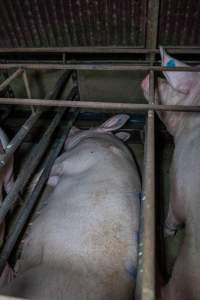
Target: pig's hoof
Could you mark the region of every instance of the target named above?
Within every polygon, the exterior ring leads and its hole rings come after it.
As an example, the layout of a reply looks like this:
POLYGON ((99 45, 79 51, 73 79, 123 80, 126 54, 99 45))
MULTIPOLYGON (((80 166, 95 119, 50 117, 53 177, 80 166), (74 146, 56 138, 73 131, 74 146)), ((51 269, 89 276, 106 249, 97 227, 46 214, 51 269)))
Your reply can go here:
POLYGON ((177 228, 176 227, 170 226, 167 224, 165 224, 164 231, 164 236, 165 238, 171 236, 175 236, 176 232, 177 232, 177 228))
POLYGON ((8 263, 7 263, 0 277, 0 286, 2 287, 12 281, 16 276, 16 274, 14 270, 10 267, 8 263))

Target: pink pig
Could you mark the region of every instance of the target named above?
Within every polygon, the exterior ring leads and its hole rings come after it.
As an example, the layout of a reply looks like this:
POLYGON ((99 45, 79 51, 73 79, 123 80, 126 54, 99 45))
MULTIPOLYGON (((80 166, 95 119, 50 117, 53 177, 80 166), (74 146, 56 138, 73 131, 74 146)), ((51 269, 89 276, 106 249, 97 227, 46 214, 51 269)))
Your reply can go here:
MULTIPOLYGON (((200 299, 200 237, 199 233, 200 227, 199 217, 200 213, 200 162, 199 158, 200 152, 200 117, 199 113, 174 112, 159 112, 159 116, 166 126, 168 130, 174 137, 175 148, 171 167, 170 182, 170 201, 168 213, 165 224, 165 233, 173 235, 180 224, 185 224, 185 236, 170 279, 167 285, 162 289, 162 299, 177 300, 195 300, 200 299)), ((200 103, 200 74, 196 72, 164 72, 165 79, 158 78, 158 86, 155 95, 155 99, 156 103, 164 104, 197 105, 200 103)), ((188 66, 171 57, 161 48, 162 66, 188 66)), ((149 100, 149 77, 147 76, 142 83, 142 87, 145 97, 149 100)))

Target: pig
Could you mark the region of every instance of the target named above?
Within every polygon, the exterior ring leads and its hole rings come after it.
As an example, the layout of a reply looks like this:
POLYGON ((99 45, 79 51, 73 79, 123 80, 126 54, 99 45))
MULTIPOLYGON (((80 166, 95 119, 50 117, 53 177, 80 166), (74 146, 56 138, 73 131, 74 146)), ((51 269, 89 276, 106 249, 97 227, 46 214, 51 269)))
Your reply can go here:
MULTIPOLYGON (((199 223, 200 207, 200 190, 199 186, 200 182, 200 162, 199 158, 200 148, 200 116, 198 113, 180 112, 160 112, 159 116, 174 139, 175 147, 171 164, 170 183, 170 194, 168 214, 165 223, 165 234, 174 234, 179 226, 185 225, 185 231, 184 238, 169 281, 163 288, 161 294, 161 299, 178 300, 195 300, 200 299, 200 237, 199 233, 200 227, 199 223)), ((196 72, 164 72, 165 79, 158 78, 155 94, 155 99, 156 103, 165 104, 190 105, 199 105, 200 101, 200 74, 196 72)), ((161 48, 162 65, 170 67, 181 66, 188 66, 170 56, 161 48)), ((145 96, 149 101, 149 77, 147 76, 142 83, 142 87, 145 96)))
POLYGON ((122 113, 111 118, 98 127, 87 130, 81 130, 73 127, 65 143, 63 154, 56 159, 52 169, 47 183, 52 190, 40 214, 35 220, 25 242, 18 267, 18 272, 15 279, 1 290, 1 294, 32 299, 66 299, 77 300, 81 299, 106 300, 110 299, 121 300, 133 299, 137 267, 137 255, 140 205, 139 196, 141 189, 140 179, 135 161, 129 150, 123 142, 129 138, 129 134, 125 132, 115 132, 127 122, 129 116, 122 113))

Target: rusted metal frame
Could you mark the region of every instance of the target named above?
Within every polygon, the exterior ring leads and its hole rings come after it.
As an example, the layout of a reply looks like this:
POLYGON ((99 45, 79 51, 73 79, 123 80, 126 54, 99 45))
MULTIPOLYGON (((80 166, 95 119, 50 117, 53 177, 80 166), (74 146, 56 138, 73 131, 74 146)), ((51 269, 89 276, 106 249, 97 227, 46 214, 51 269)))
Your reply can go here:
POLYGON ((0 91, 1 91, 5 88, 16 78, 21 75, 24 71, 24 70, 20 68, 18 69, 12 74, 4 81, 2 81, 4 82, 0 84, 0 91))
MULTIPOLYGON (((100 53, 104 54, 109 53, 118 53, 125 54, 129 53, 142 54, 155 53, 159 53, 159 49, 155 49, 155 47, 151 48, 129 47, 108 47, 104 46, 106 47, 61 47, 55 48, 57 47, 39 48, 36 47, 32 48, 0 48, 0 53, 53 53, 92 53, 90 54, 96 53, 100 53)), ((169 53, 184 54, 199 54, 200 52, 200 48, 199 46, 195 47, 194 46, 190 47, 180 47, 182 46, 177 47, 167 46, 166 44, 165 48, 169 53)), ((157 9, 158 11, 158 8, 154 8, 157 9)))
MULTIPOLYGON (((53 134, 54 133, 62 118, 65 111, 65 109, 60 109, 62 110, 58 110, 58 111, 38 144, 35 145, 33 149, 30 153, 25 162, 22 168, 22 169, 9 193, 5 198, 0 208, 0 223, 3 222, 3 221, 9 210, 15 203, 17 201, 19 194, 24 191, 23 190, 28 181, 35 170, 40 160, 44 154, 48 146, 53 134)), ((69 96, 72 100, 75 96, 75 91, 73 88, 69 96)))
MULTIPOLYGON (((147 119, 145 145, 144 172, 144 181, 142 199, 142 222, 141 220, 143 230, 141 234, 140 244, 141 248, 140 249, 139 256, 141 256, 142 263, 139 272, 141 272, 141 297, 138 299, 145 300, 155 300, 156 295, 155 294, 155 141, 154 114, 154 110, 148 110, 147 119)), ((152 70, 150 73, 150 103, 153 104, 154 102, 154 74, 152 70)))
POLYGON ((29 218, 32 211, 35 206, 42 191, 54 162, 57 157, 62 149, 62 148, 70 130, 78 115, 79 111, 78 109, 71 109, 70 114, 72 113, 71 117, 66 124, 63 129, 63 133, 59 139, 55 140, 48 155, 45 160, 41 167, 42 172, 36 185, 32 193, 27 195, 24 201, 23 207, 21 208, 14 225, 11 233, 7 238, 2 250, 0 254, 0 274, 1 274, 14 247, 21 233, 29 218))
MULTIPOLYGON (((33 127, 41 115, 42 114, 42 110, 37 110, 36 112, 31 114, 31 115, 26 121, 18 132, 15 136, 9 143, 5 149, 5 153, 1 155, 0 156, 0 169, 3 167, 23 141, 24 139, 33 127)), ((45 99, 56 99, 59 95, 60 92, 63 87, 68 81, 71 75, 72 71, 67 71, 62 74, 51 91, 46 95, 45 99)), ((26 100, 31 101, 31 98, 26 100)), ((47 100, 42 100, 45 101, 47 100)))
POLYGON ((71 63, 65 64, 65 65, 61 63, 59 64, 43 64, 33 63, 35 64, 24 63, 20 64, 16 63, 3 63, 1 64, 0 65, 0 69, 22 68, 26 69, 47 70, 69 70, 67 69, 74 70, 102 70, 129 71, 151 71, 149 70, 158 71, 165 71, 176 72, 174 71, 180 72, 184 71, 191 72, 200 72, 200 67, 198 66, 194 67, 167 67, 159 66, 143 65, 139 65, 124 63, 95 63, 91 64, 87 63, 71 63))
POLYGON ((54 100, 32 99, 10 98, 0 98, 0 104, 5 104, 26 105, 30 105, 48 107, 73 107, 86 108, 104 110, 127 111, 133 112, 136 111, 145 111, 149 110, 158 111, 172 111, 195 112, 200 112, 200 105, 196 106, 190 105, 171 105, 149 104, 137 104, 127 103, 123 102, 123 103, 108 102, 86 101, 80 101, 76 102, 68 100, 58 100, 60 101, 54 100))

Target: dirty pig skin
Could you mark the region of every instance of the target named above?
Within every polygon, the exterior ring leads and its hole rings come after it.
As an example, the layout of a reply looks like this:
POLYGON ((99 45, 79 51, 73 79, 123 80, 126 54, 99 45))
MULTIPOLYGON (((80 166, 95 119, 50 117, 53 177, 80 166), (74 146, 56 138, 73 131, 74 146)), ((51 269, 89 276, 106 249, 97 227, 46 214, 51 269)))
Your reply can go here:
POLYGON ((139 199, 139 193, 141 189, 141 185, 135 162, 124 142, 130 136, 125 132, 117 132, 127 121, 130 116, 119 114, 108 120, 99 127, 87 130, 80 130, 76 128, 72 128, 66 141, 63 154, 56 160, 47 183, 52 186, 53 190, 47 201, 47 206, 43 208, 40 215, 33 224, 31 231, 26 240, 19 265, 19 270, 16 278, 1 291, 2 294, 33 299, 64 299, 77 300, 81 299, 104 300, 108 299, 123 300, 133 299, 137 264, 137 243, 140 204, 139 199))
MULTIPOLYGON (((167 300, 200 300, 200 233, 200 168, 200 114, 196 113, 176 112, 160 112, 159 116, 166 126, 168 130, 174 137, 175 148, 171 167, 170 182, 170 199, 168 213, 165 224, 165 234, 173 234, 179 225, 185 224, 185 234, 183 242, 172 272, 171 277, 167 285, 163 288, 161 298, 167 300)), ((164 72, 165 79, 158 78, 158 86, 155 94, 156 102, 161 104, 200 105, 200 73, 194 72, 164 72)), ((188 66, 170 56, 161 48, 162 65, 167 67, 184 66, 188 66)), ((145 97, 149 100, 149 75, 142 81, 142 87, 145 97)))

